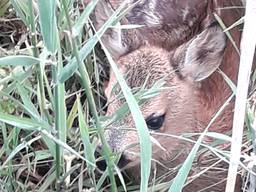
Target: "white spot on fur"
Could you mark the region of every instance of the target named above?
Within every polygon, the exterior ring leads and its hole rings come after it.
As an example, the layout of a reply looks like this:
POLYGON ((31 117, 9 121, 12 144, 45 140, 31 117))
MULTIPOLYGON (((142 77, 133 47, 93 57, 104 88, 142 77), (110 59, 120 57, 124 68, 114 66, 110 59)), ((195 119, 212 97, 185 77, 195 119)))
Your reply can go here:
POLYGON ((121 27, 120 29, 121 23, 119 22, 115 25, 118 26, 116 30, 117 32, 117 43, 120 45, 122 45, 122 32, 121 27))
POLYGON ((182 11, 183 13, 183 20, 184 22, 187 18, 189 13, 189 7, 188 6, 182 11))
POLYGON ((190 27, 192 27, 194 23, 191 19, 188 24, 189 24, 190 27))
POLYGON ((161 18, 161 17, 155 10, 157 4, 157 0, 153 0, 148 3, 148 9, 146 11, 148 12, 144 12, 145 16, 146 24, 148 26, 152 26, 161 24, 162 19, 161 18))
POLYGON ((180 39, 182 35, 182 32, 186 30, 185 29, 184 27, 180 27, 176 28, 173 28, 171 32, 173 33, 169 36, 177 37, 175 38, 180 39))

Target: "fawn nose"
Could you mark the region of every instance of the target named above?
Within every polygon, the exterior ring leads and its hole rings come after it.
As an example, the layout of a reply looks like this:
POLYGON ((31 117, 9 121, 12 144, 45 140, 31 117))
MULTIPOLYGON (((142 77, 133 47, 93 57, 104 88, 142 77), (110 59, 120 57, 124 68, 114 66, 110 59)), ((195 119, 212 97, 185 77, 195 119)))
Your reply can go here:
POLYGON ((130 161, 126 156, 127 155, 122 154, 118 162, 118 164, 117 164, 120 169, 124 168, 130 161))
MULTIPOLYGON (((104 158, 103 159, 101 158, 100 160, 96 161, 96 165, 99 170, 101 171, 105 171, 107 166, 106 162, 104 158)), ((97 150, 96 150, 94 155, 96 159, 96 160, 101 157, 102 157, 101 152, 100 154, 101 148, 102 147, 97 147, 97 150)))
MULTIPOLYGON (((118 168, 122 169, 123 168, 131 161, 123 154, 122 154, 117 164, 118 168)), ((107 164, 105 159, 104 158, 96 162, 96 164, 97 168, 101 171, 105 171, 107 167, 107 164)), ((95 152, 95 157, 96 159, 102 156, 100 152, 98 151, 95 152)))

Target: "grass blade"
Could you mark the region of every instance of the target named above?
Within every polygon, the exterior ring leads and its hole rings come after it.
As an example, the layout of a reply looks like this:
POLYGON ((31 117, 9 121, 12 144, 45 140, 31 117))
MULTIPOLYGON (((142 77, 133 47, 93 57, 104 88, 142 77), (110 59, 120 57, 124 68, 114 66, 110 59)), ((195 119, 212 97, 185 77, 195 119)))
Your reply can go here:
POLYGON ((229 103, 234 96, 234 92, 225 102, 214 116, 209 123, 202 134, 200 136, 195 144, 192 149, 182 166, 179 170, 178 173, 174 179, 172 184, 170 188, 169 187, 169 192, 178 192, 182 191, 182 189, 187 177, 192 166, 193 161, 200 146, 209 128, 216 119, 221 113, 224 109, 229 103))
POLYGON ((247 0, 246 5, 246 10, 244 18, 244 24, 243 37, 241 43, 241 53, 239 71, 237 88, 235 106, 235 110, 234 114, 232 136, 231 155, 229 168, 226 188, 226 192, 233 191, 235 186, 238 165, 239 163, 240 153, 242 142, 243 130, 247 97, 249 82, 251 69, 255 50, 256 42, 256 35, 255 37, 256 31, 255 23, 256 11, 256 1, 252 0, 247 0))
POLYGON ((227 29, 227 28, 221 18, 215 13, 213 13, 213 14, 215 18, 218 22, 227 36, 230 41, 235 49, 236 49, 237 52, 240 56, 240 52, 238 46, 237 47, 236 43, 230 33, 227 29))
MULTIPOLYGON (((119 15, 121 11, 123 8, 121 5, 114 13, 96 33, 93 37, 91 37, 88 41, 81 49, 78 54, 80 58, 81 62, 82 61, 87 57, 94 47, 98 41, 98 38, 100 38, 110 26, 114 25, 115 23, 119 21, 120 17, 119 15)), ((61 70, 58 78, 60 83, 62 83, 64 82, 73 75, 73 73, 77 70, 78 66, 76 59, 77 58, 72 58, 70 62, 61 70)))
POLYGON ((29 146, 34 142, 40 139, 41 137, 42 136, 38 136, 34 138, 27 142, 23 142, 20 144, 13 150, 12 151, 7 158, 3 164, 1 165, 0 170, 1 171, 12 158, 19 152, 23 149, 27 147, 28 146, 29 146))
POLYGON ((123 77, 120 73, 115 63, 110 54, 103 44, 102 45, 102 46, 109 61, 112 69, 120 86, 128 105, 134 120, 136 128, 137 128, 140 142, 140 154, 141 162, 141 176, 140 191, 145 192, 147 192, 148 186, 148 182, 150 174, 151 167, 151 163, 152 145, 150 139, 150 137, 147 126, 144 119, 139 107, 139 106, 130 89, 126 83, 123 77))
POLYGON ((38 0, 39 15, 40 21, 40 25, 43 38, 45 46, 51 53, 55 53, 57 49, 57 39, 58 41, 57 35, 58 35, 56 19, 55 15, 56 7, 56 0, 46 0, 48 1, 42 0, 38 0))
POLYGON ((14 8, 16 12, 25 24, 28 26, 29 20, 28 22, 29 18, 28 16, 29 15, 25 14, 29 12, 29 9, 27 5, 28 1, 29 0, 11 0, 11 3, 14 8))
POLYGON ((34 118, 38 120, 39 118, 40 120, 40 116, 37 110, 31 101, 31 100, 28 96, 28 94, 24 88, 24 87, 20 85, 18 86, 17 87, 18 91, 22 99, 24 106, 24 108, 28 111, 30 115, 34 117, 34 118))
POLYGON ((80 17, 73 27, 75 34, 80 34, 82 29, 83 28, 85 23, 88 22, 89 17, 91 13, 95 7, 99 0, 92 0, 86 7, 83 11, 80 17))
POLYGON ((39 59, 31 56, 20 55, 18 56, 8 56, 1 58, 0 59, 0 67, 9 66, 31 66, 39 63, 40 61, 39 59))
POLYGON ((101 124, 96 107, 96 106, 91 88, 91 84, 89 76, 87 70, 82 62, 80 55, 79 55, 77 43, 73 37, 71 22, 71 20, 69 16, 67 5, 65 1, 66 0, 62 0, 61 2, 64 10, 68 25, 69 31, 71 35, 71 41, 73 48, 73 55, 76 56, 72 59, 75 59, 78 66, 79 72, 81 76, 82 86, 84 86, 90 109, 94 118, 98 133, 99 136, 102 143, 104 157, 107 163, 107 166, 110 179, 111 183, 111 190, 113 191, 117 191, 116 183, 113 170, 114 166, 114 163, 112 158, 112 152, 109 147, 104 136, 104 129, 101 124))
POLYGON ((55 137, 47 131, 45 130, 41 130, 41 133, 47 137, 52 140, 57 144, 61 146, 67 150, 68 151, 75 155, 77 157, 81 159, 89 164, 94 167, 96 166, 96 165, 88 160, 82 156, 81 156, 79 152, 76 151, 68 145, 55 137))
POLYGON ((2 0, 0 3, 0 17, 2 17, 10 5, 10 4, 9 0, 2 0))
MULTIPOLYGON (((87 123, 85 121, 84 115, 82 111, 83 111, 82 107, 79 96, 77 99, 78 108, 78 112, 79 126, 80 130, 81 138, 83 142, 84 147, 85 155, 89 161, 95 164, 95 159, 92 144, 90 143, 90 139, 88 127, 87 123)), ((90 172, 93 173, 94 169, 95 168, 88 164, 89 165, 87 165, 90 172)))
POLYGON ((14 116, 16 115, 11 115, 0 112, 0 121, 11 125, 17 127, 24 129, 31 130, 37 130, 41 127, 42 128, 48 128, 49 126, 44 123, 40 123, 29 118, 25 118, 14 116))

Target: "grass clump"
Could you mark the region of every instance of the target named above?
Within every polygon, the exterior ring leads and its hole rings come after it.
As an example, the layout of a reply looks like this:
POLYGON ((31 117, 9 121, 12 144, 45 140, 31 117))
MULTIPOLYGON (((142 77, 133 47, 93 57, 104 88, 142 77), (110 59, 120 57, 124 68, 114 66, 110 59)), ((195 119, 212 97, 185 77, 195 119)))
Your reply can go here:
MULTIPOLYGON (((149 133, 139 108, 138 102, 155 95, 162 87, 161 82, 157 82, 150 90, 140 90, 134 94, 127 86, 116 65, 104 45, 102 47, 115 74, 127 103, 119 109, 114 117, 104 117, 104 107, 102 103, 103 94, 101 89, 103 82, 102 72, 96 62, 104 62, 105 57, 97 45, 98 41, 108 28, 116 24, 129 9, 123 6, 117 9, 101 28, 96 33, 90 23, 90 16, 99 0, 93 0, 85 6, 84 1, 66 0, 57 1, 53 0, 5 0, 0 2, 0 124, 0 191, 81 191, 85 189, 93 191, 159 191, 163 190, 180 191, 183 186, 189 183, 211 168, 215 168, 219 162, 224 161, 229 162, 231 153, 224 149, 218 149, 217 145, 227 142, 234 141, 227 135, 208 132, 210 125, 219 114, 215 116, 203 133, 176 137, 172 135, 167 136, 194 143, 194 147, 184 164, 171 169, 163 176, 149 181, 151 162, 151 142, 149 133), (111 151, 103 133, 107 124, 124 117, 129 110, 133 116, 140 137, 141 159, 144 163, 141 169, 141 185, 127 184, 116 164, 121 155, 111 151), (198 173, 195 177, 189 177, 189 171, 194 171, 192 166, 199 157, 211 151, 217 159, 198 173), (103 172, 98 169, 96 162, 103 159, 107 161, 107 169, 103 172), (94 156, 99 140, 103 145, 103 157, 94 156), (205 136, 216 138, 216 142, 206 146, 202 141, 205 136), (179 171, 175 179, 169 182, 162 182, 167 175, 173 175, 179 171), (199 136, 197 142, 193 139, 195 135, 199 136)), ((241 136, 245 141, 242 146, 244 151, 248 152, 252 149, 251 138, 255 139, 254 129, 254 106, 255 74, 252 78, 252 90, 249 95, 251 105, 248 105, 247 126, 251 128, 247 138, 241 136)), ((234 92, 218 111, 220 113, 235 95, 236 87, 222 74, 234 92)), ((246 169, 252 178, 253 172, 244 163, 239 163, 246 169)), ((249 161, 252 159, 244 154, 240 156, 249 161)), ((241 169, 234 174, 240 173, 241 169)), ((156 135, 161 133, 151 133, 156 135)))

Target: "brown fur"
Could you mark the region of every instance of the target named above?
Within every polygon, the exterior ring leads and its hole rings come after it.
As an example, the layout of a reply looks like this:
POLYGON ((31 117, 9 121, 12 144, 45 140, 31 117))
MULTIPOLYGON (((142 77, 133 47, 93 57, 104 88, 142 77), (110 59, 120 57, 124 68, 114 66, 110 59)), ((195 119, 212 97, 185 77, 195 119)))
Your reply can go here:
MULTIPOLYGON (((186 0, 163 0, 159 1, 155 0, 127 0, 123 1, 115 0, 101 0, 97 5, 93 19, 95 24, 96 29, 99 29, 106 20, 110 17, 113 12, 122 2, 126 2, 126 6, 130 6, 134 3, 139 2, 120 22, 122 24, 132 24, 141 25, 144 27, 132 30, 127 30, 123 29, 121 34, 122 44, 118 45, 119 50, 117 51, 112 46, 110 49, 121 53, 113 53, 113 56, 118 57, 123 54, 126 54, 138 48, 139 46, 148 44, 158 46, 170 50, 178 46, 187 41, 211 24, 214 20, 213 12, 217 13, 223 19, 224 23, 228 26, 235 22, 242 15, 241 10, 230 9, 221 10, 218 8, 234 6, 241 6, 241 2, 238 0, 230 0, 226 1, 222 0, 194 0, 190 1, 186 0), (126 49, 121 52, 120 48, 126 49)), ((116 41, 117 30, 109 29, 103 39, 106 45, 110 47, 112 43, 116 41)))
MULTIPOLYGON (((114 29, 108 30, 102 40, 115 58, 122 73, 127 75, 127 84, 132 88, 141 87, 149 74, 148 87, 161 78, 166 78, 165 88, 156 97, 152 98, 141 106, 141 110, 145 119, 151 115, 160 115, 165 114, 165 120, 163 126, 156 132, 175 135, 192 132, 202 132, 214 115, 232 92, 222 76, 215 70, 219 67, 233 82, 236 82, 239 60, 239 56, 230 41, 225 41, 218 26, 212 26, 214 19, 213 12, 217 13, 228 27, 242 16, 241 10, 231 9, 220 10, 217 8, 237 5, 241 5, 240 0, 217 0, 213 1, 199 0, 160 0, 155 5, 154 0, 143 0, 133 8, 129 14, 120 23, 143 24, 147 26, 129 31, 123 30, 121 34, 121 43, 115 40, 118 33, 114 29)), ((135 127, 131 115, 127 114, 124 120, 115 124, 107 132, 108 142, 114 151, 123 152, 126 160, 130 161, 129 171, 134 178, 139 176, 132 171, 139 169, 139 151, 138 146, 126 150, 127 146, 138 142, 138 137, 136 131, 126 129, 135 127)), ((184 142, 167 136, 152 134, 166 151, 154 145, 153 150, 153 159, 170 168, 175 166, 183 161, 191 148, 191 143, 184 142)), ((233 103, 230 103, 210 128, 211 131, 223 133, 231 129, 233 114, 233 103)), ((112 101, 108 108, 107 115, 112 115, 123 104, 124 100, 116 100, 117 92, 111 95, 111 90, 117 82, 113 73, 111 71, 109 83, 105 91, 108 101, 112 101)), ((220 175, 215 173, 206 175, 192 183, 194 187, 192 191, 196 191, 216 182, 225 177, 225 173, 220 175), (211 176, 216 179, 208 178, 211 176)), ((97 30, 112 12, 107 8, 103 0, 94 13, 97 30)), ((236 45, 240 45, 240 29, 236 27, 230 31, 236 45)), ((158 170, 157 175, 161 175, 167 170, 157 164, 158 170)), ((224 191, 224 183, 218 187, 213 187, 214 191, 224 191)), ((121 1, 110 1, 115 10, 121 1)), ((129 0, 128 5, 135 1, 129 0)), ((191 192, 191 187, 186 189, 191 192)))

